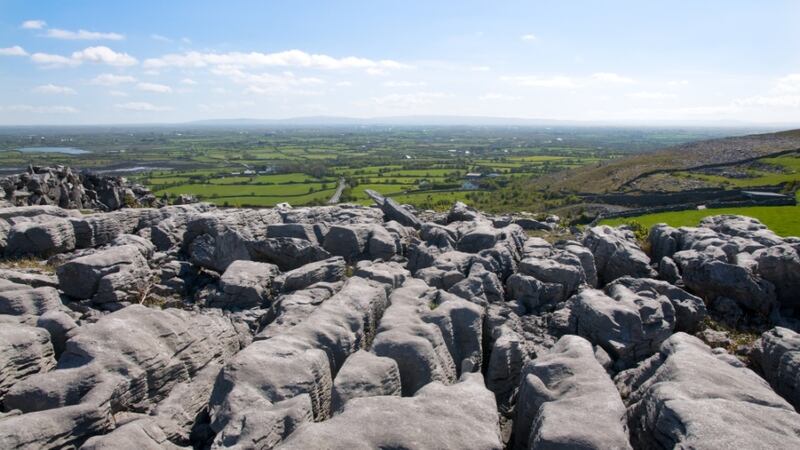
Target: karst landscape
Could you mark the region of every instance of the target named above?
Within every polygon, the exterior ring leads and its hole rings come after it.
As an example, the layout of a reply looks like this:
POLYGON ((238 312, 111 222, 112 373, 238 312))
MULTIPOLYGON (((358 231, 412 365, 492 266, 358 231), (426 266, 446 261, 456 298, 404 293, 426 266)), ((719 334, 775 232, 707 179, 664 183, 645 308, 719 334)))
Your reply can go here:
POLYGON ((800 450, 800 59, 800 2, 725 0, 650 2, 619 0, 580 2, 446 0, 368 1, 155 0, 117 1, 0 0, 0 450, 800 450))

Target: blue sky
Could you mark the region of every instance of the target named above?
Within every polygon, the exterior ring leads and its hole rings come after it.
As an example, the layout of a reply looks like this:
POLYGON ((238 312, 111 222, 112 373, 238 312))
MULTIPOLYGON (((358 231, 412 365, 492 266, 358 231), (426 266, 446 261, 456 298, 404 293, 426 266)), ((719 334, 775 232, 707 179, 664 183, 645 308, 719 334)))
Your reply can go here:
POLYGON ((800 123, 800 2, 796 1, 502 1, 335 1, 230 1, 222 2, 200 1, 0 1, 0 124, 70 124, 172 122, 219 118, 279 118, 318 115, 369 117, 404 115, 468 115, 648 123, 730 121, 800 123))

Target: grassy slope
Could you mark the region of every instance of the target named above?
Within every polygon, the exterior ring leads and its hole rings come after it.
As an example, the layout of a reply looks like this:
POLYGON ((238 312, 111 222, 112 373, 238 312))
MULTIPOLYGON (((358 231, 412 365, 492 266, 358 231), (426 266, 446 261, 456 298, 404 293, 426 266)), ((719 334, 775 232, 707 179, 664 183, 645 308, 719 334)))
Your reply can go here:
POLYGON ((609 162, 595 164, 543 177, 534 182, 536 188, 552 191, 585 192, 603 193, 618 190, 624 183, 643 173, 656 170, 688 168, 711 163, 728 162, 775 153, 780 151, 800 148, 800 129, 785 132, 726 138, 690 143, 656 152, 624 158, 609 162))
MULTIPOLYGON (((702 219, 709 216, 724 214, 735 214, 753 217, 759 220, 780 236, 800 236, 800 206, 795 206, 768 206, 712 209, 704 210, 690 210, 650 214, 636 217, 608 219, 600 223, 611 225, 620 225, 632 221, 636 221, 648 228, 658 223, 666 223, 674 227, 685 226, 697 226, 702 219)), ((800 202, 800 190, 797 195, 800 202)))

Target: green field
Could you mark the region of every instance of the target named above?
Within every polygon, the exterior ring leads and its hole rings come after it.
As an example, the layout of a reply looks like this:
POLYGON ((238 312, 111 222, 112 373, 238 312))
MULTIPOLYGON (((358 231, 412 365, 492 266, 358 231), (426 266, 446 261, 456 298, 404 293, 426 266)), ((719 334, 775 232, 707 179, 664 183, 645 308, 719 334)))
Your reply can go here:
MULTIPOLYGON (((674 227, 685 226, 697 226, 702 219, 709 216, 724 214, 733 214, 749 216, 758 219, 776 233, 782 236, 800 236, 800 206, 764 206, 699 210, 691 210, 657 213, 634 217, 609 219, 601 221, 602 224, 616 226, 635 221, 640 223, 648 229, 658 223, 666 223, 674 227)), ((800 202, 800 190, 797 195, 800 202)))
POLYGON ((776 185, 800 180, 800 156, 794 155, 788 155, 772 158, 764 158, 758 161, 773 166, 777 169, 772 171, 762 170, 747 170, 748 177, 744 178, 737 178, 713 175, 683 172, 676 174, 678 176, 697 179, 720 185, 736 187, 743 187, 776 185))

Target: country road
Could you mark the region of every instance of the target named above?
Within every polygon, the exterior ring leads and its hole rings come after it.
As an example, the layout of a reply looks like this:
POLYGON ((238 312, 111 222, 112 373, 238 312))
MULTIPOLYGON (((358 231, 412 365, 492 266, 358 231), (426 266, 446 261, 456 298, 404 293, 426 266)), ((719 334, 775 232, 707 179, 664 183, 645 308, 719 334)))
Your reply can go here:
POLYGON ((346 186, 345 179, 340 177, 338 186, 336 192, 335 192, 327 203, 327 204, 331 205, 336 204, 339 202, 341 195, 346 186))

